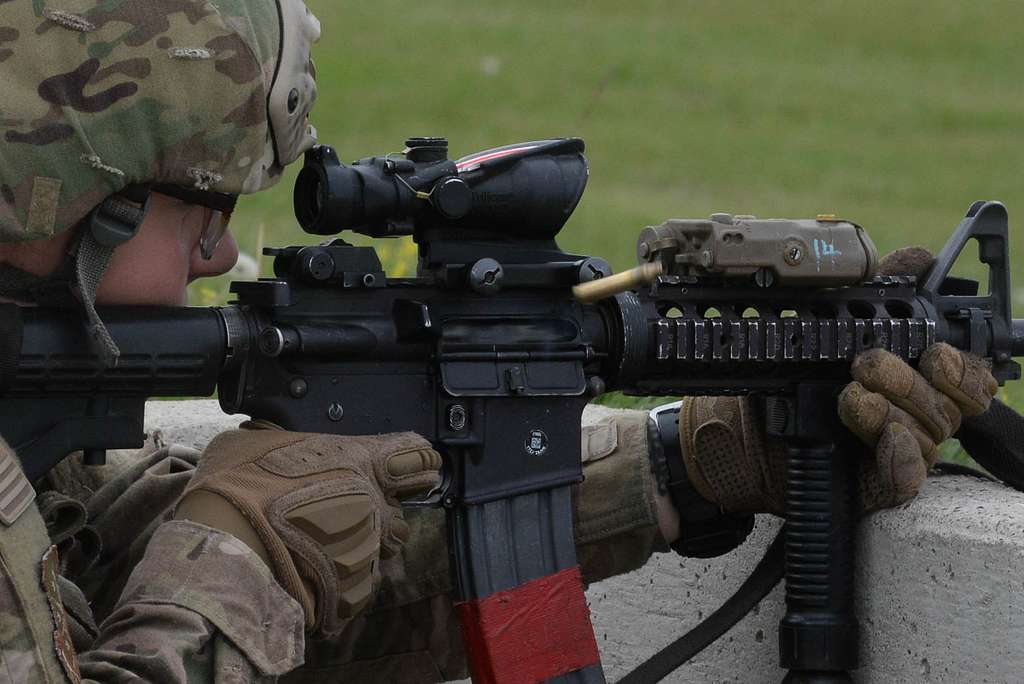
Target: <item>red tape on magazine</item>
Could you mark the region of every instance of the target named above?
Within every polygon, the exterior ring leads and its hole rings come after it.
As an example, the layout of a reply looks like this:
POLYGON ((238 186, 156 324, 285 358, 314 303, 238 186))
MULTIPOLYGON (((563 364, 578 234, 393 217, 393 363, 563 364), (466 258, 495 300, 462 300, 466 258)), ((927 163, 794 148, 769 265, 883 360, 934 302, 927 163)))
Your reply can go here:
POLYGON ((591 624, 579 568, 573 567, 473 601, 457 603, 455 607, 459 618, 470 669, 475 684, 533 684, 589 666, 599 664, 600 658, 591 624))

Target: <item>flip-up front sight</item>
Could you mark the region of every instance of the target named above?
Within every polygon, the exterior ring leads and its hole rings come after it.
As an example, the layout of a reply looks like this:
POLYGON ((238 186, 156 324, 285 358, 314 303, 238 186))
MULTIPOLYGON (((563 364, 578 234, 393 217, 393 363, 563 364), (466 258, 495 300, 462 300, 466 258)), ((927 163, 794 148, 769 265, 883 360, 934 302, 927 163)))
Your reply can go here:
POLYGON ((588 174, 583 141, 577 138, 542 140, 491 149, 453 161, 448 159, 448 144, 445 138, 412 138, 407 140, 404 156, 369 157, 347 165, 341 163, 333 147, 319 146, 306 153, 304 166, 297 179, 294 192, 294 206, 297 219, 306 232, 329 236, 346 229, 374 237, 409 235, 425 229, 457 229, 462 238, 493 239, 507 236, 519 239, 551 239, 558 233, 576 206, 586 186, 588 174))

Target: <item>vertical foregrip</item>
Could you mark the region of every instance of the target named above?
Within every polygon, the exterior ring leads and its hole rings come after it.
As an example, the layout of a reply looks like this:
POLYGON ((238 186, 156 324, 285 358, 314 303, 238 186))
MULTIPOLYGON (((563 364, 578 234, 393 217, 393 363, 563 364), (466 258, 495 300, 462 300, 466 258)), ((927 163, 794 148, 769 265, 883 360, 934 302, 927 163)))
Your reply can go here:
POLYGON ((469 505, 457 505, 449 509, 449 533, 457 578, 456 605, 473 680, 478 684, 523 684, 548 681, 581 684, 601 684, 604 680, 574 548, 572 525, 571 487, 563 486, 509 498, 469 505))
POLYGON ((789 450, 786 532, 786 593, 787 613, 780 626, 780 664, 791 671, 786 681, 813 682, 851 681, 845 670, 857 668, 858 648, 858 627, 853 611, 855 504, 856 487, 855 463, 832 444, 794 447, 789 450))

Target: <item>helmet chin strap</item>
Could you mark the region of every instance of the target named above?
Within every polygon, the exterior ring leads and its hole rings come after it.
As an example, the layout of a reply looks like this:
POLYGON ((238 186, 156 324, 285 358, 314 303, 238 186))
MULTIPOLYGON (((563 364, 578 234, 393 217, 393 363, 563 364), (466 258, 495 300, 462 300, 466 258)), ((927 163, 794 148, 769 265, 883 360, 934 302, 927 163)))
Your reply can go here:
POLYGON ((75 286, 87 317, 87 333, 94 352, 98 354, 108 368, 116 367, 120 353, 116 344, 95 308, 96 292, 100 281, 108 266, 115 248, 133 237, 144 220, 149 208, 149 194, 139 203, 133 202, 129 198, 118 195, 110 196, 89 215, 86 229, 79 240, 75 262, 75 286))
POLYGON ((0 264, 0 295, 19 301, 66 308, 82 307, 86 317, 86 330, 91 348, 108 368, 116 367, 120 353, 116 344, 96 310, 95 302, 98 285, 109 264, 115 248, 133 237, 145 218, 149 205, 149 193, 144 194, 112 195, 93 210, 83 221, 61 267, 51 275, 39 276, 8 264, 0 264))

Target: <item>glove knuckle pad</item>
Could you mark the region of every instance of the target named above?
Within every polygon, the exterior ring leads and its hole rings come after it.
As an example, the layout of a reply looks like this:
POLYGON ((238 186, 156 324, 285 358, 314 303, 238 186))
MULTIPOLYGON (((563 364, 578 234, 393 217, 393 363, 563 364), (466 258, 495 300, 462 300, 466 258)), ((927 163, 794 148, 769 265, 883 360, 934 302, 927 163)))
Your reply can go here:
POLYGON ((339 586, 337 613, 339 618, 346 619, 353 617, 369 604, 373 591, 373 575, 369 572, 353 575, 348 582, 342 581, 339 586))
POLYGON ((425 444, 411 449, 404 449, 393 454, 385 459, 379 473, 382 484, 388 495, 401 497, 415 492, 428 490, 440 481, 441 456, 435 451, 425 444))
POLYGON ((390 490, 436 483, 441 459, 425 439, 411 433, 367 436, 316 435, 272 430, 243 430, 228 434, 214 443, 220 450, 199 467, 194 484, 209 479, 206 488, 215 488, 244 513, 265 544, 276 577, 306 610, 306 629, 327 636, 340 632, 346 619, 354 616, 371 601, 382 555, 397 553, 409 533, 397 507, 390 505, 390 490))
POLYGON ((440 467, 440 456, 430 448, 399 452, 387 459, 386 468, 388 473, 391 477, 398 478, 412 476, 429 475, 440 467))
POLYGON ((338 580, 337 608, 339 617, 343 618, 352 616, 370 600, 376 563, 380 553, 381 535, 377 505, 368 493, 350 493, 301 505, 290 510, 283 516, 296 529, 307 536, 316 546, 320 554, 330 562, 338 580))
POLYGON ((376 510, 370 495, 361 493, 354 493, 298 506, 285 514, 285 518, 293 525, 306 534, 328 554, 347 567, 354 567, 356 563, 352 552, 361 548, 363 539, 370 538, 374 530, 374 514, 376 510))

